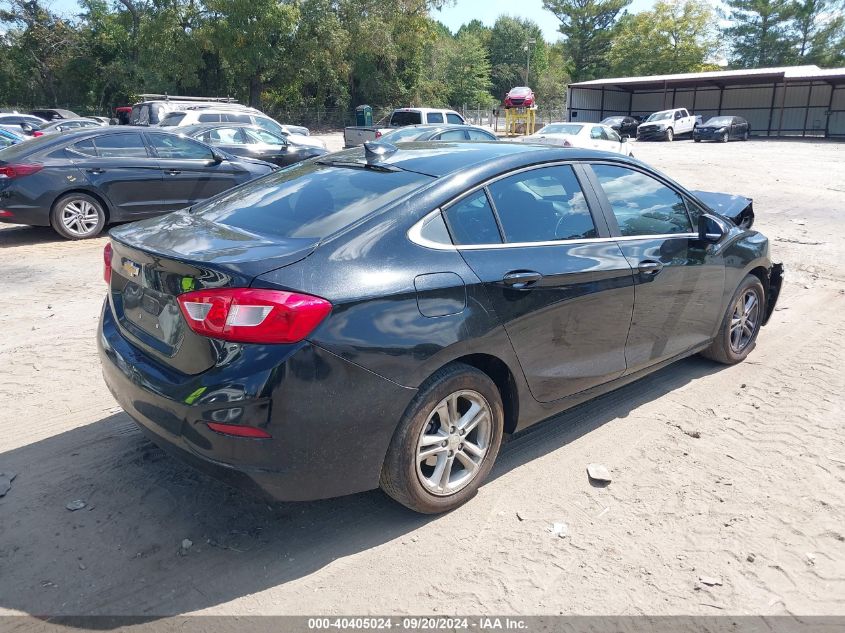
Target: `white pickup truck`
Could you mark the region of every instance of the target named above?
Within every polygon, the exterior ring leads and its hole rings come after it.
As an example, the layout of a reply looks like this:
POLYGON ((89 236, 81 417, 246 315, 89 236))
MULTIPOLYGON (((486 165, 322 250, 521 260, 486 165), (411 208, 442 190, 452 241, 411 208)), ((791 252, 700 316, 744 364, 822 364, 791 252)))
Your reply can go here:
POLYGON ((427 108, 398 108, 393 111, 390 116, 383 119, 376 126, 352 126, 344 128, 344 148, 360 146, 365 142, 379 139, 384 133, 393 129, 410 125, 429 124, 465 124, 464 118, 457 112, 451 110, 427 108))
POLYGON ((671 141, 677 136, 687 134, 691 135, 695 127, 703 121, 701 115, 691 115, 686 108, 678 108, 653 113, 642 123, 637 127, 637 140, 662 140, 671 141))

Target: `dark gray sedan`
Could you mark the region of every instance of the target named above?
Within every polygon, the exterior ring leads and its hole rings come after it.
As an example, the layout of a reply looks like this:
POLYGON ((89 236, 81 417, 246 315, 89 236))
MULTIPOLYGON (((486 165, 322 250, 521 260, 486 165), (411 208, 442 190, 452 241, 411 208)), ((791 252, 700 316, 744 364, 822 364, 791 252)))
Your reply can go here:
POLYGON ((695 142, 699 142, 703 140, 711 140, 723 142, 727 142, 730 140, 740 140, 744 141, 748 140, 750 132, 750 126, 745 118, 737 116, 717 116, 709 119, 703 124, 696 126, 693 132, 693 138, 695 142))
POLYGON ((235 155, 270 162, 280 166, 285 166, 318 156, 325 155, 327 151, 321 141, 308 136, 293 134, 286 136, 275 134, 257 125, 230 123, 213 123, 184 126, 170 129, 235 155))
POLYGON ((461 141, 465 140, 476 141, 497 141, 497 137, 490 131, 480 127, 470 126, 463 124, 457 125, 416 125, 403 127, 384 134, 380 137, 380 141, 389 143, 419 141, 461 141))

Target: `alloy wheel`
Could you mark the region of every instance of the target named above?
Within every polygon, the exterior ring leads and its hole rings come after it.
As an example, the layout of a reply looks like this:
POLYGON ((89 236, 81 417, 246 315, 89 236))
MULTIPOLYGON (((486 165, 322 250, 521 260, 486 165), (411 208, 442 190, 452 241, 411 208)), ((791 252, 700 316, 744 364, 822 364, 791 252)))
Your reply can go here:
POLYGON ((730 331, 730 343, 732 351, 738 354, 745 350, 756 334, 760 312, 760 301, 757 293, 752 289, 748 289, 740 295, 735 304, 731 318, 730 331))
POLYGON ((100 210, 93 204, 87 200, 79 199, 70 199, 63 207, 60 214, 60 219, 64 228, 70 233, 79 237, 83 237, 88 235, 95 230, 99 223, 100 219, 100 210))
POLYGON ((417 444, 416 471, 420 482, 427 491, 439 497, 454 494, 469 485, 477 475, 490 447, 493 434, 492 409, 484 396, 473 390, 460 390, 442 399, 429 415, 423 428, 417 444))

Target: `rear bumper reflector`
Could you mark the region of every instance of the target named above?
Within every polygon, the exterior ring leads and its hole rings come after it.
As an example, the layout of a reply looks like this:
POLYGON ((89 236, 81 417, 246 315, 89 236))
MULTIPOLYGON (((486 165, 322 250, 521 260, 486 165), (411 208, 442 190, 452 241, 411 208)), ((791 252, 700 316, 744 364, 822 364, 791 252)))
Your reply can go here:
POLYGON ((216 432, 224 435, 257 439, 269 439, 273 437, 262 429, 250 426, 217 423, 213 422, 206 422, 207 426, 212 430, 216 432))

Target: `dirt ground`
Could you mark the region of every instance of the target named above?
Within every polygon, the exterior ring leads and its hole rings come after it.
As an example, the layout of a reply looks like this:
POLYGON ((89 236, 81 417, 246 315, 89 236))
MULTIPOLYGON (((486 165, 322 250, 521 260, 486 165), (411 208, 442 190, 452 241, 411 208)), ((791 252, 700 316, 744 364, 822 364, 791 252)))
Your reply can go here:
POLYGON ((94 337, 104 291, 101 253, 105 238, 73 243, 59 240, 46 228, 0 227, 0 472, 17 474, 8 493, 0 499, 0 613, 158 615, 192 613, 237 614, 845 614, 845 239, 845 144, 761 140, 729 144, 657 143, 636 146, 633 153, 691 188, 739 193, 754 197, 758 228, 771 238, 774 258, 785 263, 787 275, 780 305, 748 361, 729 369, 694 357, 532 429, 507 444, 490 480, 470 504, 445 516, 423 518, 401 508, 378 491, 330 501, 268 507, 191 470, 145 441, 109 394, 102 381, 94 337), (584 470, 589 462, 602 462, 613 472, 608 488, 591 488, 584 470), (549 532, 553 522, 567 523, 569 535, 561 539, 549 532), (87 507, 71 512, 65 504, 82 499, 87 507), (701 584, 700 576, 720 580, 720 585, 701 584))

